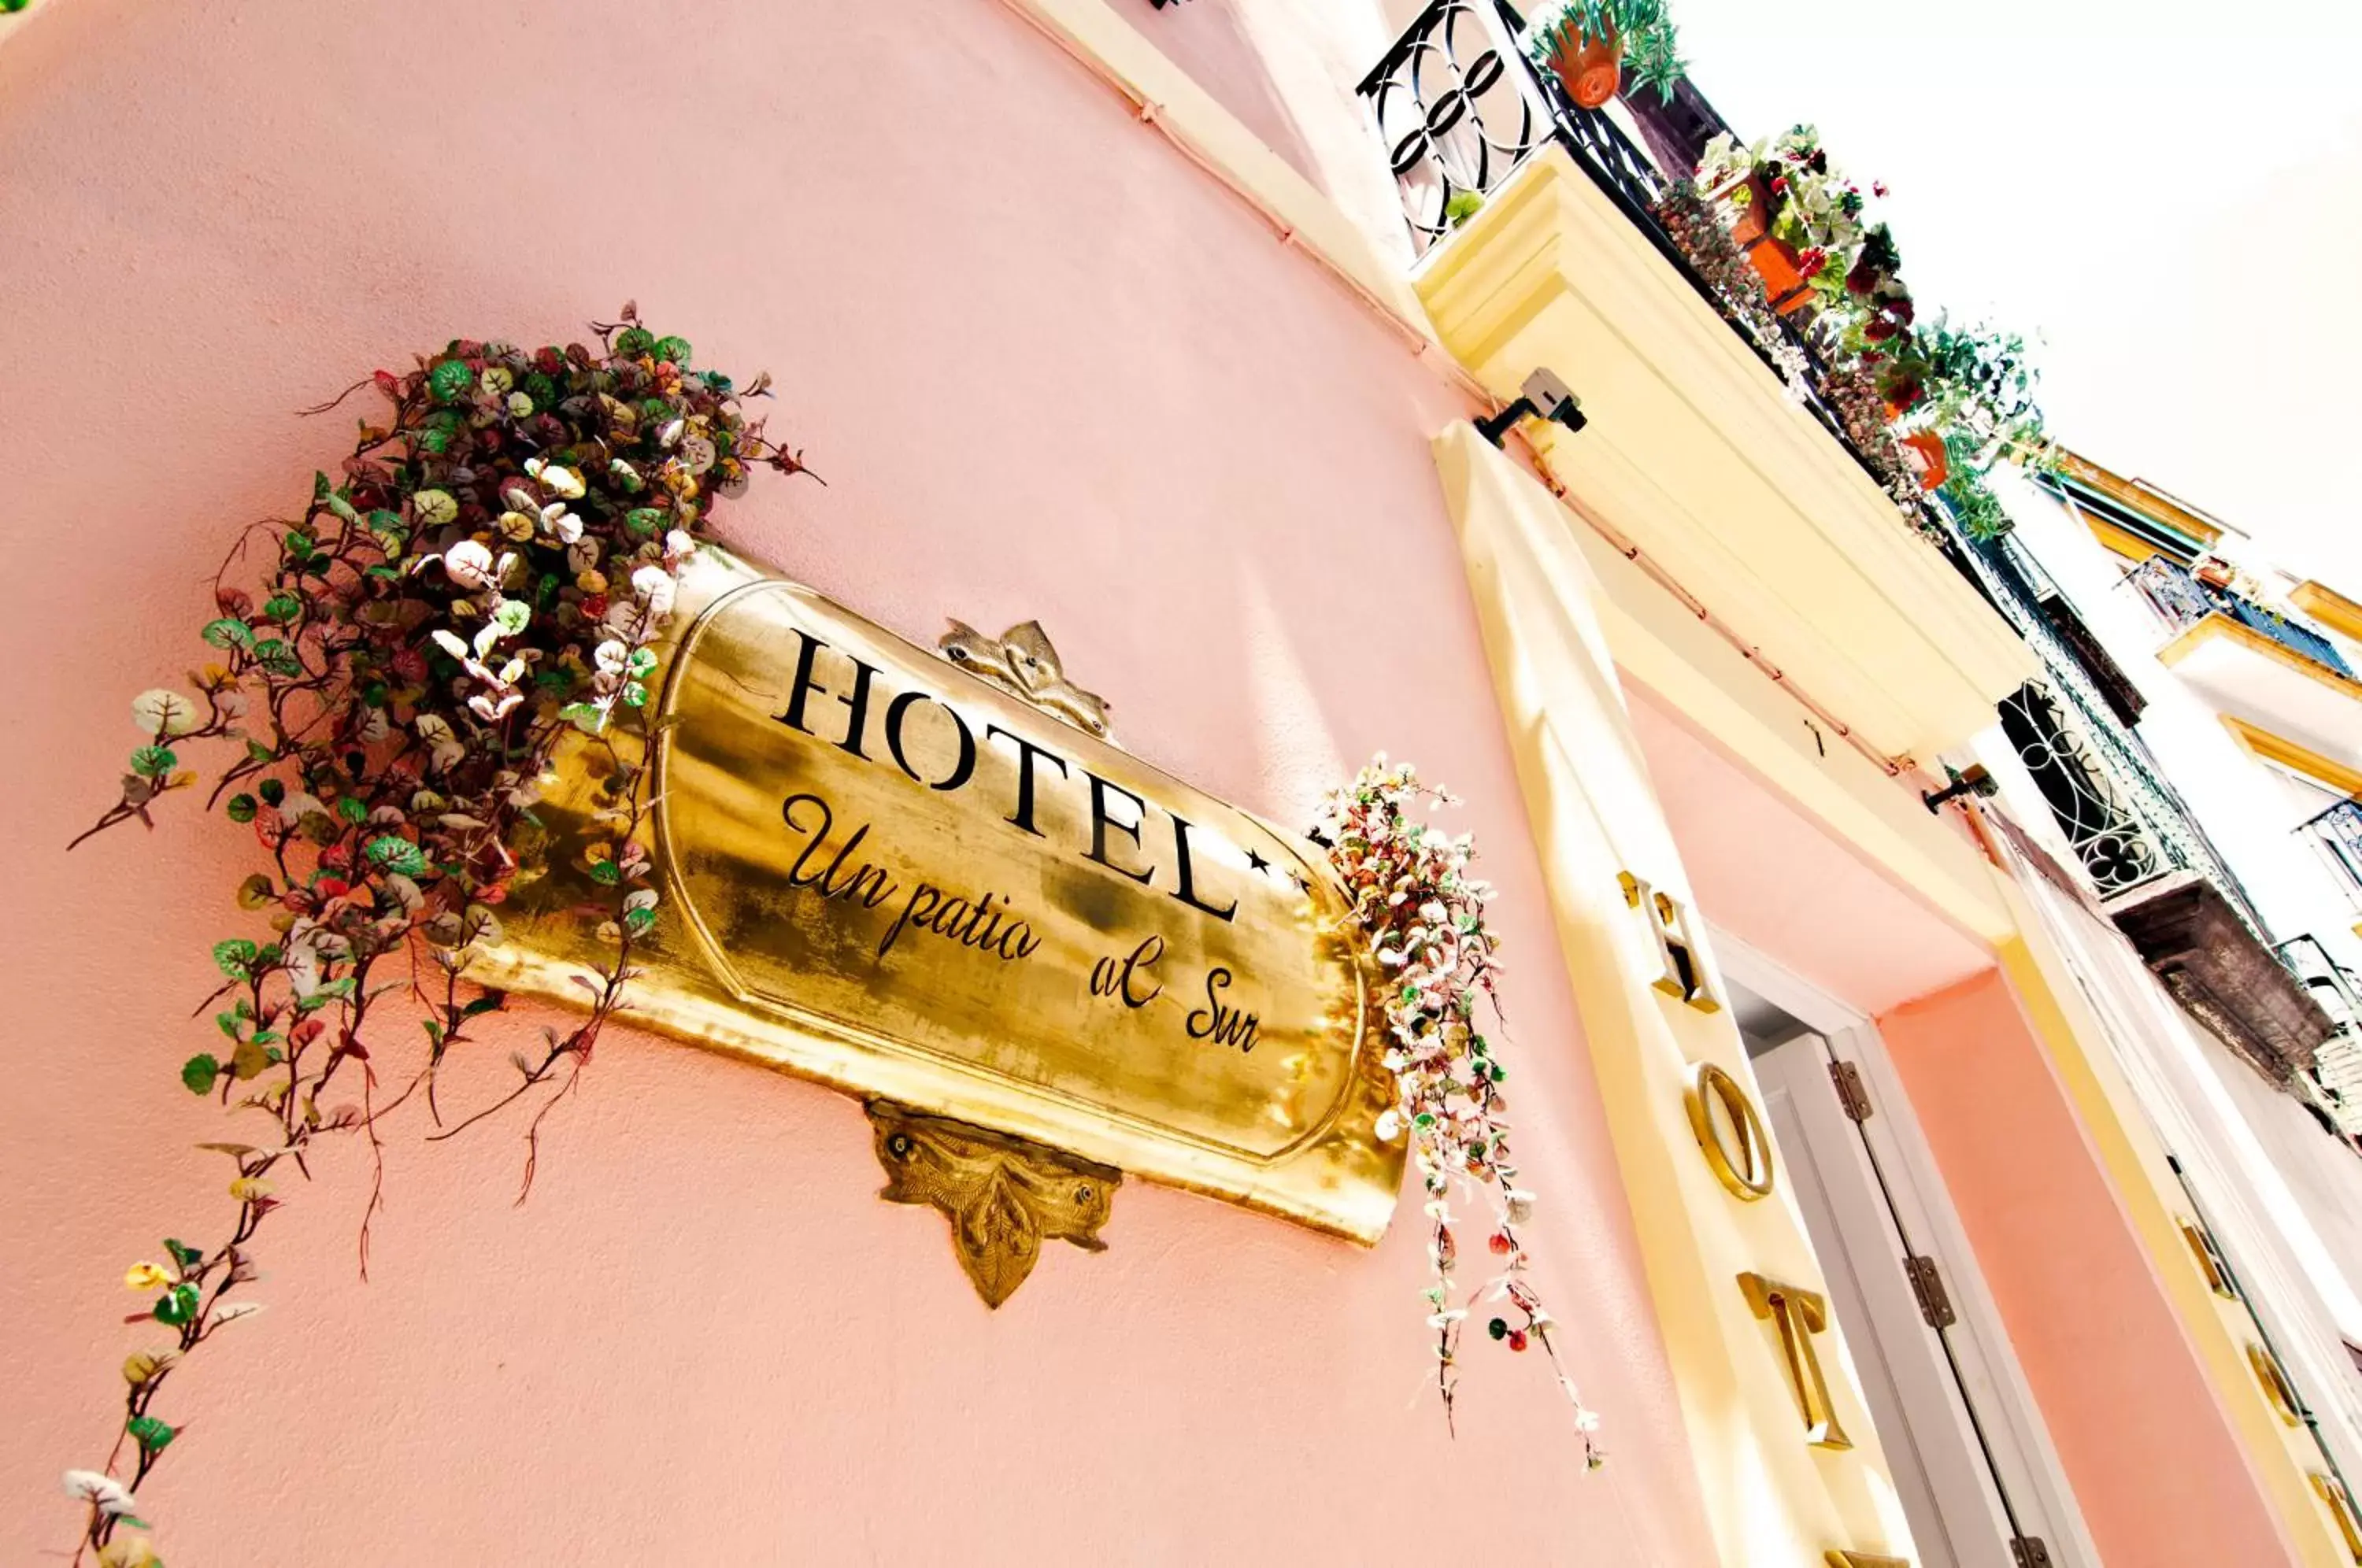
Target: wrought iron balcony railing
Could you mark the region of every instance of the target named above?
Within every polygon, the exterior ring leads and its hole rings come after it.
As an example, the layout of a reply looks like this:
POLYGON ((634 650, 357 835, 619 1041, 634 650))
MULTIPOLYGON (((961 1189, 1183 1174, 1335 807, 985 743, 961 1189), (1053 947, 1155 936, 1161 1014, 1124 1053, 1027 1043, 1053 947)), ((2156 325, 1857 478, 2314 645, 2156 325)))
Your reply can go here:
POLYGON ((2358 909, 2362 909, 2362 801, 2342 801, 2301 825, 2297 832, 2310 842, 2341 880, 2347 898, 2358 909))
POLYGON ((2308 988, 2340 1032, 2350 1038, 2362 1036, 2362 977, 2337 962, 2317 938, 2307 933, 2279 944, 2276 950, 2283 964, 2308 988))
MULTIPOLYGON (((1407 225, 1419 255, 1445 240, 1463 220, 1472 202, 1492 194, 1528 160, 1554 142, 1745 344, 1790 387, 1791 394, 1884 491, 1890 484, 1848 435, 1842 419, 1821 392, 1830 373, 1819 348, 1792 316, 1741 312, 1707 282, 1656 215, 1655 206, 1691 170, 1663 171, 1607 109, 1584 110, 1570 101, 1553 73, 1537 67, 1518 43, 1524 21, 1509 0, 1431 0, 1357 89, 1369 103, 1399 188, 1407 225), (1805 366, 1801 379, 1782 366, 1805 366)), ((1948 522, 1932 502, 1897 497, 1923 534, 1940 538, 1948 522)), ((1711 108, 1692 92, 1692 110, 1711 116, 1711 108)))
POLYGON ((2178 633, 2214 614, 2223 614, 2276 641, 2335 673, 2353 679, 2354 673, 2335 646, 2321 635, 2233 591, 2204 582, 2184 568, 2158 555, 2141 564, 2128 579, 2162 619, 2178 633))

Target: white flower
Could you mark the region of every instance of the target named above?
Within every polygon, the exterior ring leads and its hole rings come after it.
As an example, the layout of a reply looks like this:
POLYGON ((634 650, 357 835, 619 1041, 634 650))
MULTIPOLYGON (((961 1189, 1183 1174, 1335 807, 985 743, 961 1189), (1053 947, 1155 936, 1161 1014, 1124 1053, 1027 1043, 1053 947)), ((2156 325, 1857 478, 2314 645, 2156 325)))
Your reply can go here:
POLYGON ((95 1505, 102 1513, 111 1516, 129 1515, 137 1507, 136 1500, 129 1489, 113 1476, 101 1472, 69 1469, 61 1477, 63 1488, 69 1496, 95 1505))
POLYGON ((475 589, 484 587, 490 582, 493 561, 492 554, 486 546, 472 540, 463 540, 452 546, 443 556, 446 573, 463 588, 475 589))
POLYGON ((1373 1130, 1375 1136, 1382 1142, 1392 1142, 1399 1136, 1405 1123, 1398 1110, 1390 1109, 1381 1113, 1375 1121, 1373 1130))
POLYGON ((553 464, 543 467, 537 476, 544 487, 553 493, 569 500, 582 498, 586 492, 584 481, 576 470, 561 466, 553 464))
POLYGON ((620 674, 626 667, 630 651, 622 641, 610 639, 600 644, 594 651, 594 660, 599 672, 620 674))
POLYGON ((631 580, 635 593, 646 602, 650 611, 657 614, 668 613, 674 602, 676 588, 672 576, 659 566, 646 566, 639 569, 633 573, 631 580))

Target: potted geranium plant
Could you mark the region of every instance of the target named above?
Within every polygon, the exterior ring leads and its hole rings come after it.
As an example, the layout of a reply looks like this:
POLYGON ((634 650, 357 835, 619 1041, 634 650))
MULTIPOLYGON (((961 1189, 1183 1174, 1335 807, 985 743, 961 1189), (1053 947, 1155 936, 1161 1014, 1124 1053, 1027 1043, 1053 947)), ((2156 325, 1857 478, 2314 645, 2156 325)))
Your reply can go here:
POLYGON ((1760 275, 1775 308, 1785 314, 1840 301, 1864 238, 1862 193, 1855 184, 1834 171, 1812 126, 1796 126, 1775 139, 1742 146, 1725 134, 1708 144, 1695 177, 1702 190, 1725 206, 1733 235, 1760 275))
POLYGON ((1621 89, 1628 68, 1634 84, 1653 88, 1666 101, 1684 71, 1677 51, 1677 38, 1661 0, 1551 0, 1529 22, 1523 40, 1531 58, 1554 74, 1570 101, 1578 108, 1594 111, 1608 103, 1621 89))

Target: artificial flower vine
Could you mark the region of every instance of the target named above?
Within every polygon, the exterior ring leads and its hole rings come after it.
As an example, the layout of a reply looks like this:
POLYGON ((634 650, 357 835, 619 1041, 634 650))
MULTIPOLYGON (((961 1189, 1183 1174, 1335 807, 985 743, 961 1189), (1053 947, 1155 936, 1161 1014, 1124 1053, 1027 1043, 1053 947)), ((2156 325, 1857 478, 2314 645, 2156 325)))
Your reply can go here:
POLYGON ((1325 846, 1346 886, 1381 970, 1379 997, 1389 1043, 1383 1061, 1397 1083, 1397 1104, 1379 1120, 1381 1137, 1408 1136, 1425 1195, 1431 1278, 1425 1293, 1435 1339, 1437 1386, 1449 1424, 1453 1414, 1458 1346, 1469 1309, 1454 1297, 1458 1248, 1450 1204, 1456 1186, 1474 1189, 1492 1209, 1486 1249, 1499 1262, 1488 1295, 1510 1314, 1489 1317, 1487 1333, 1517 1353, 1539 1344, 1574 1408, 1589 1469, 1604 1463, 1596 1414, 1585 1407, 1552 1338, 1554 1325, 1528 1274, 1529 1259, 1518 1230, 1530 1216, 1534 1196, 1518 1185, 1501 1086, 1508 1073, 1480 1025, 1479 1006, 1498 1021, 1496 942, 1484 916, 1492 888, 1468 875, 1473 854, 1470 836, 1443 834, 1413 816, 1421 801, 1438 807, 1454 802, 1446 791, 1421 783, 1410 764, 1388 765, 1383 755, 1325 801, 1312 836, 1325 846))
POLYGON ((259 1308, 237 1291, 256 1278, 253 1236, 280 1201, 275 1184, 326 1133, 364 1135, 376 1175, 360 1229, 361 1269, 382 1182, 381 1121, 415 1095, 445 1138, 541 1090, 525 1134, 528 1189, 543 1120, 573 1087, 633 977, 633 949, 656 925, 659 898, 646 835, 655 647, 717 499, 740 494, 756 469, 805 471, 743 408, 767 387, 692 369, 690 344, 647 331, 629 304, 590 348, 456 341, 404 374, 381 370, 365 382, 391 405, 379 423, 365 421, 337 479, 317 474, 302 515, 249 528, 215 580, 215 616, 201 629, 213 658, 181 689, 144 691, 131 705, 140 734, 117 801, 77 840, 151 812, 163 796, 196 784, 179 750, 210 741, 228 748, 207 802, 256 834, 263 861, 234 896, 269 929, 215 942, 217 1043, 182 1063, 181 1083, 238 1118, 237 1137, 199 1145, 230 1161, 228 1235, 208 1247, 167 1238, 160 1259, 134 1262, 124 1282, 149 1301, 126 1321, 161 1325, 166 1342, 127 1357, 120 1426, 104 1467, 66 1472, 65 1490, 87 1507, 79 1550, 109 1568, 155 1565, 136 1494, 181 1430, 153 1408, 168 1378, 218 1331, 259 1308), (513 1055, 518 1081, 489 1105, 447 1121, 436 1096, 437 1069, 502 998, 465 985, 471 963, 502 936, 497 909, 544 848, 533 810, 557 745, 580 734, 602 800, 582 867, 609 897, 593 911, 606 956, 579 977, 589 1011, 569 1030, 545 1028, 541 1052, 513 1055), (414 1067, 380 1078, 415 1023, 425 1037, 414 1067), (238 560, 259 539, 272 558, 251 589, 237 580, 238 560))

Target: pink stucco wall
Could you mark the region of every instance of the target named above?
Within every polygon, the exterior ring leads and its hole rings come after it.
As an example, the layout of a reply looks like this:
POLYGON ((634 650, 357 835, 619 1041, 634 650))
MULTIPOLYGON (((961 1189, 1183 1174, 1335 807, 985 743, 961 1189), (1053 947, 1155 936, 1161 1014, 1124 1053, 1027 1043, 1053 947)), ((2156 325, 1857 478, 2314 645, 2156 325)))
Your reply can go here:
POLYGON ((2106 1562, 2144 1564, 2260 1563, 2286 1560, 2285 1540, 2227 1418, 2006 979, 1996 969, 1882 1016, 1878 1024, 1912 1099, 2094 1539, 2106 1562))
MULTIPOLYGON (((523 1150, 514 1121, 431 1148, 415 1122, 392 1141, 370 1284, 353 1267, 369 1165, 352 1147, 327 1155, 262 1237, 264 1316, 237 1326, 172 1384, 161 1410, 190 1429, 145 1495, 173 1563, 1429 1560, 1442 1492, 1455 1549, 1507 1560, 1697 1564, 1708 1556, 1693 1473, 1426 446, 1458 406, 1380 326, 997 1, 509 5, 255 0, 203 8, 67 0, 1 52, 0 517, 18 564, 0 638, 11 683, 6 1036, 15 1068, 0 1104, 0 1322, 6 1323, 0 1561, 39 1562, 75 1529, 56 1474, 99 1458, 120 1392, 126 1264, 224 1220, 219 1116, 176 1085, 215 938, 236 932, 244 835, 171 801, 164 830, 61 847, 114 791, 132 692, 189 666, 210 569, 237 525, 292 503, 339 436, 288 413, 453 335, 561 336, 632 297, 711 363, 778 376, 777 419, 829 484, 764 484, 727 518, 734 541, 910 636, 1040 616, 1138 753, 1286 823, 1374 748, 1413 756, 1467 792, 1512 957, 1520 1150, 1543 1207, 1540 1264, 1615 1459, 1586 1479, 1562 1402, 1533 1360, 1472 1353, 1456 1442, 1423 1387, 1422 1246, 1407 1225, 1373 1253, 1218 1204, 1135 1184, 1120 1193, 1102 1257, 1059 1247, 998 1316, 971 1295, 933 1212, 886 1206, 858 1106, 820 1089, 643 1037, 615 1036, 552 1127, 531 1202, 511 1208, 523 1150)), ((502 1042, 446 1093, 479 1099, 502 1072, 502 1042)))

